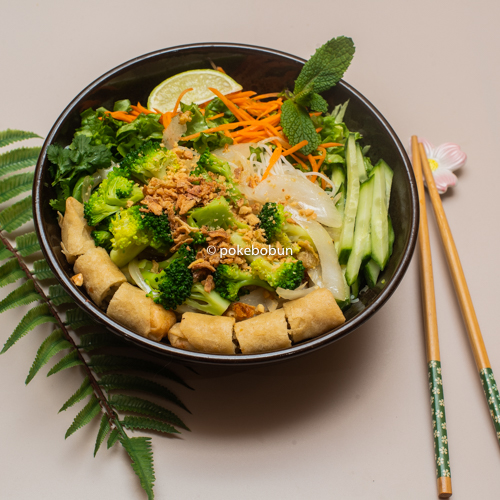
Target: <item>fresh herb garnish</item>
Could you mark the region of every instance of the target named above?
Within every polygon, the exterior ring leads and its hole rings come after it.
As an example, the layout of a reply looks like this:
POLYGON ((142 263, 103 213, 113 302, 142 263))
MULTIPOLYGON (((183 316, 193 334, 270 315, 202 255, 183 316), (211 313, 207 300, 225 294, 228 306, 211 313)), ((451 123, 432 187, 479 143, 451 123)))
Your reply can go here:
POLYGON ((313 56, 306 62, 296 81, 293 93, 287 92, 288 99, 282 106, 281 125, 286 136, 292 146, 306 139, 309 143, 300 150, 304 154, 311 154, 320 144, 321 139, 309 114, 308 108, 314 111, 325 113, 328 109, 328 104, 319 94, 334 86, 342 77, 351 62, 355 49, 353 42, 351 38, 341 36, 330 40, 317 50, 313 56))

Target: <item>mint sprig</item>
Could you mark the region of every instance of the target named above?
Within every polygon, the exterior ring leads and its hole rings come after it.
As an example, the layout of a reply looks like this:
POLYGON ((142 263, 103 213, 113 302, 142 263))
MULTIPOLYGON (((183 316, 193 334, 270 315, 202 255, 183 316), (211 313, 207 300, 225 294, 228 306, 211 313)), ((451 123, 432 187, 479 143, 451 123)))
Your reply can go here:
POLYGON ((315 54, 306 62, 296 81, 293 93, 287 92, 288 100, 282 105, 281 125, 286 136, 292 146, 306 139, 309 143, 300 150, 305 156, 316 150, 321 140, 309 115, 308 109, 324 113, 328 112, 328 104, 319 94, 334 86, 342 77, 349 66, 355 51, 354 43, 351 38, 340 36, 329 41, 316 50, 315 54))

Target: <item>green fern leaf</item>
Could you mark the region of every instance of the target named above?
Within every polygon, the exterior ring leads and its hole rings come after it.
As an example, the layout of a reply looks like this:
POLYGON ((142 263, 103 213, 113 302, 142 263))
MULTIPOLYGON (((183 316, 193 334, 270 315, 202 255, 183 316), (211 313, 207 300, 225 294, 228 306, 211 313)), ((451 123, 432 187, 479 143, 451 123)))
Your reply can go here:
POLYGON ((41 249, 38 240, 38 238, 35 232, 31 232, 21 235, 16 238, 16 246, 17 250, 22 257, 26 257, 33 254, 41 249))
POLYGON ((52 315, 47 304, 40 304, 29 311, 23 318, 5 344, 0 354, 4 353, 20 339, 36 327, 42 324, 49 322, 56 323, 57 321, 52 315))
POLYGON ((179 398, 164 386, 153 381, 138 376, 118 374, 109 374, 101 377, 99 384, 108 391, 117 390, 123 390, 140 391, 161 397, 175 404, 185 410, 189 412, 189 411, 179 398))
POLYGON ((26 191, 31 191, 33 186, 34 172, 28 172, 11 176, 0 181, 0 203, 3 203, 26 191))
POLYGON ((0 147, 3 147, 13 143, 19 141, 32 138, 42 138, 34 133, 30 132, 12 129, 8 129, 0 132, 0 147))
POLYGON ((83 409, 78 413, 70 427, 68 429, 65 435, 65 439, 66 439, 75 432, 92 421, 100 412, 101 408, 98 400, 94 395, 83 409))
POLYGON ((83 365, 83 363, 78 355, 77 350, 73 350, 59 361, 48 373, 47 376, 50 376, 59 372, 66 369, 76 366, 83 365))
POLYGON ((130 438, 121 436, 120 441, 132 460, 132 467, 139 478, 142 487, 148 495, 148 500, 154 500, 154 495, 153 489, 155 479, 152 450, 151 445, 151 438, 143 437, 138 437, 130 438))
POLYGON ((1 266, 0 267, 0 287, 3 287, 7 285, 15 282, 21 278, 26 277, 25 272, 21 268, 17 259, 11 259, 1 266))
POLYGON ((29 280, 5 297, 4 299, 0 301, 0 314, 10 309, 23 305, 27 305, 35 301, 40 300, 40 295, 36 292, 35 287, 33 280, 29 280))
POLYGON ((106 414, 103 414, 100 425, 96 440, 94 452, 94 457, 95 457, 99 449, 109 432, 111 428, 109 420, 106 414))
POLYGON ((101 330, 86 334, 80 336, 80 343, 78 347, 83 349, 88 352, 98 349, 109 347, 123 347, 125 343, 116 336, 110 333, 105 330, 101 330))
POLYGON ((35 165, 41 150, 41 147, 33 147, 29 148, 18 148, 7 152, 0 155, 0 176, 35 165))
POLYGON ((93 393, 93 389, 90 381, 88 377, 85 377, 84 381, 77 391, 66 401, 59 411, 60 412, 64 411, 93 393))
POLYGON ((6 248, 4 244, 0 242, 0 261, 2 261, 12 256, 12 252, 6 248))
POLYGON ((84 311, 77 307, 72 309, 68 310, 66 314, 66 325, 70 326, 72 329, 76 330, 84 326, 90 326, 96 324, 84 311))
POLYGON ((115 444, 119 437, 119 433, 118 429, 115 428, 111 433, 108 439, 107 444, 107 449, 109 449, 115 444))
POLYGON ((178 383, 192 390, 193 390, 186 382, 174 372, 159 364, 154 363, 141 359, 123 356, 101 355, 93 355, 90 361, 90 365, 97 374, 113 371, 120 371, 129 370, 146 372, 161 376, 178 383))
POLYGON ((190 430, 177 415, 163 407, 147 400, 137 397, 119 394, 114 394, 109 397, 110 404, 118 411, 130 412, 152 417, 159 420, 169 422, 172 424, 185 429, 186 430, 190 430))
POLYGON ((39 260, 34 262, 34 268, 32 272, 37 278, 39 280, 43 280, 50 279, 55 277, 49 265, 46 260, 39 260))
POLYGON ((169 434, 176 433, 180 433, 176 428, 171 425, 167 423, 156 420, 150 418, 138 416, 133 416, 127 415, 121 423, 121 424, 128 429, 133 430, 138 429, 155 431, 169 434))
POLYGON ((33 218, 32 207, 32 198, 31 195, 22 200, 13 204, 1 212, 0 213, 0 229, 10 233, 32 219, 33 218))
POLYGON ((41 368, 56 354, 62 350, 73 347, 71 343, 65 339, 64 335, 61 329, 56 329, 43 341, 38 351, 25 382, 27 384, 31 381, 41 368))
POLYGON ((60 284, 59 284, 49 286, 49 295, 48 297, 53 304, 57 306, 68 303, 74 303, 73 299, 68 295, 64 289, 60 284))

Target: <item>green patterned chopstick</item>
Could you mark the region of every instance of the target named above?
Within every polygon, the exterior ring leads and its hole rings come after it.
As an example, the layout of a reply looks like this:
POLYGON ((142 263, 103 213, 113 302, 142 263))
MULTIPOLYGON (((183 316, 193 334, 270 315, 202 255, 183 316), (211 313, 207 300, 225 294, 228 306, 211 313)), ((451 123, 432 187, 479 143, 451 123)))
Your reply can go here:
POLYGON ((467 330, 471 347, 487 401, 498 441, 500 442, 500 397, 479 325, 465 277, 455 244, 433 176, 423 147, 420 143, 419 147, 423 170, 436 217, 448 264, 467 330))
POLYGON ((421 164, 417 136, 412 136, 412 145, 413 167, 417 182, 420 210, 419 241, 421 276, 422 299, 424 318, 430 397, 433 422, 433 429, 435 456, 437 484, 439 498, 449 498, 452 494, 452 489, 445 407, 440 356, 434 284, 430 243, 421 164))

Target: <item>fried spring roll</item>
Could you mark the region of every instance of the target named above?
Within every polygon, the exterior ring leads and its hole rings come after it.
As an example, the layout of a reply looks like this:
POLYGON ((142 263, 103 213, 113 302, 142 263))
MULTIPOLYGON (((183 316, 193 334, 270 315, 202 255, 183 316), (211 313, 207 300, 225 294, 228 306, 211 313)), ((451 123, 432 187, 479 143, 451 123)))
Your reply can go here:
POLYGON ((68 263, 73 264, 78 256, 85 254, 90 249, 95 248, 95 244, 91 234, 92 229, 87 223, 84 217, 84 206, 73 197, 69 197, 66 201, 66 211, 61 223, 61 246, 62 252, 66 257, 68 263))
POLYGON ((291 347, 291 342, 288 333, 288 326, 285 317, 285 313, 283 309, 278 309, 272 312, 265 313, 237 323, 234 325, 235 336, 238 341, 243 354, 252 354, 273 351, 286 348, 291 347))
POLYGON ((78 257, 74 265, 74 270, 75 274, 81 273, 83 277, 83 283, 87 291, 92 299, 99 307, 103 307, 122 283, 126 282, 126 278, 116 265, 111 260, 105 249, 100 247, 95 247, 86 252, 85 254, 78 257))
POLYGON ((335 299, 330 291, 324 288, 321 288, 301 298, 284 303, 283 307, 290 329, 291 336, 294 343, 315 337, 328 331, 344 323, 345 317, 337 304, 335 299))
POLYGON ((218 316, 213 316, 196 313, 187 312, 183 314, 181 322, 176 324, 169 332, 169 340, 173 346, 185 349, 208 353, 221 354, 235 354, 235 345, 233 342, 233 327, 235 323, 235 319, 230 317, 218 316))
POLYGON ((143 290, 128 283, 123 283, 114 295, 109 304, 107 311, 108 316, 124 325, 134 332, 152 340, 159 341, 166 336, 168 332, 177 320, 174 312, 166 310, 149 298, 143 290))

